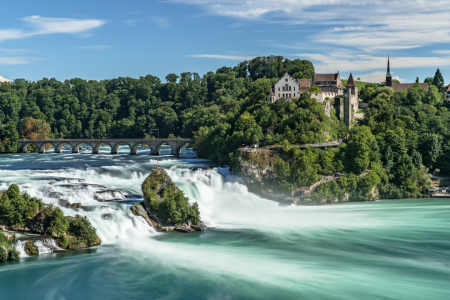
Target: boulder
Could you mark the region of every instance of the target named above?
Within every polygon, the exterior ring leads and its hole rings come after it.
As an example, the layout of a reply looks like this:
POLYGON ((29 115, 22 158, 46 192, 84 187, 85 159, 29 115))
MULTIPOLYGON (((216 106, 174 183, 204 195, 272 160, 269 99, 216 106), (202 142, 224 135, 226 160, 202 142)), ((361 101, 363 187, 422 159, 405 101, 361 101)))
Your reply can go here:
POLYGON ((31 239, 30 239, 25 243, 25 247, 24 248, 26 253, 30 255, 37 255, 38 253, 38 248, 34 245, 34 241, 31 239))
POLYGON ((67 200, 59 199, 58 204, 60 207, 67 207, 71 205, 71 203, 67 200))
POLYGON ((44 213, 44 211, 40 211, 37 215, 30 220, 27 221, 27 223, 26 227, 30 229, 32 231, 38 233, 43 233, 46 231, 50 224, 50 220, 49 216, 44 213))
POLYGON ((112 221, 114 220, 113 216, 110 214, 103 214, 101 217, 103 220, 112 221))
POLYGON ((123 191, 117 190, 105 190, 103 191, 99 191, 95 193, 94 198, 94 199, 99 201, 102 202, 107 201, 122 200, 126 199, 126 195, 123 191))
POLYGON ((59 199, 64 196, 62 193, 58 192, 50 192, 48 195, 48 197, 52 198, 56 198, 59 199))

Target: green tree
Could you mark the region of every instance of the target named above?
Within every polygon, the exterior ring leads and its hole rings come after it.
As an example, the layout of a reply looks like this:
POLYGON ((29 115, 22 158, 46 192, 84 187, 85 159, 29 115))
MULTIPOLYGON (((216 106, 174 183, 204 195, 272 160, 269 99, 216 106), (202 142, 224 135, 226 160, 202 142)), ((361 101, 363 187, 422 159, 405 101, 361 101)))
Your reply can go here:
POLYGON ((433 80, 433 85, 437 87, 438 91, 443 93, 444 91, 444 79, 439 69, 440 68, 438 68, 435 73, 433 80))

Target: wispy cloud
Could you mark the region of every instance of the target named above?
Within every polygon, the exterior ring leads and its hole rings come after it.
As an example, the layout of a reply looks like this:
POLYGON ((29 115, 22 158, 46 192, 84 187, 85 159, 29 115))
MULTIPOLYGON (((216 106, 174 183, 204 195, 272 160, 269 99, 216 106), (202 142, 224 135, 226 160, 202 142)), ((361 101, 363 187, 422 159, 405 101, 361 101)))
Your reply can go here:
POLYGON ((436 50, 432 51, 433 53, 446 55, 450 55, 450 50, 436 50))
POLYGON ((200 6, 209 14, 239 19, 245 21, 282 24, 294 26, 306 26, 301 29, 310 30, 309 38, 313 42, 331 46, 353 47, 367 52, 385 50, 399 50, 410 49, 437 43, 450 43, 450 19, 446 10, 441 8, 448 6, 448 1, 444 0, 429 1, 417 0, 409 0, 406 6, 404 0, 279 0, 275 1, 271 0, 169 0, 169 2, 200 6))
POLYGON ((10 82, 12 81, 1 76, 0 77, 0 82, 10 82))
MULTIPOLYGON (((379 83, 386 80, 386 72, 384 71, 373 71, 375 72, 366 73, 358 76, 361 80, 362 81, 366 82, 379 83)), ((401 78, 398 76, 393 76, 393 79, 395 79, 401 82, 405 82, 407 80, 402 78, 401 78)))
POLYGON ((224 59, 225 60, 250 60, 254 58, 256 56, 248 56, 230 55, 226 55, 208 54, 201 54, 199 55, 189 55, 186 57, 203 58, 224 59))
POLYGON ((28 64, 37 59, 35 59, 23 57, 0 57, 0 65, 15 65, 28 64))
MULTIPOLYGON (((387 58, 383 56, 357 55, 341 51, 338 51, 325 54, 307 53, 296 54, 296 56, 313 60, 315 63, 315 68, 317 72, 329 72, 330 70, 347 71, 368 71, 380 69, 385 67, 387 62, 387 58)), ((439 57, 433 56, 431 57, 391 57, 391 68, 416 68, 435 67, 450 66, 450 56, 439 57)))
POLYGON ((0 48, 0 52, 13 53, 18 53, 31 52, 31 50, 25 49, 8 49, 0 48))
POLYGON ((167 28, 171 26, 171 24, 167 19, 162 17, 158 17, 154 16, 155 17, 151 17, 151 20, 156 24, 158 28, 167 28))
POLYGON ((37 35, 52 34, 62 33, 69 34, 73 34, 85 32, 104 25, 106 22, 102 20, 92 19, 83 19, 61 18, 52 18, 37 16, 31 16, 21 19, 25 22, 33 29, 29 31, 25 31, 20 29, 0 29, 0 42, 9 39, 19 39, 37 35))
POLYGON ((93 46, 80 46, 75 48, 79 49, 96 50, 101 50, 106 49, 111 47, 113 46, 107 45, 97 45, 93 46))

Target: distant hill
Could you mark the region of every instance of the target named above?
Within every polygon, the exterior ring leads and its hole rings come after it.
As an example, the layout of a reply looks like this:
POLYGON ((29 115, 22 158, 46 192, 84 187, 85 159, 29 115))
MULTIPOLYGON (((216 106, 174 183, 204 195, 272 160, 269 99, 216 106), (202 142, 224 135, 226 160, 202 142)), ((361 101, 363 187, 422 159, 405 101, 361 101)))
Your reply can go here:
MULTIPOLYGON (((355 80, 356 85, 357 83, 358 89, 360 89, 365 86, 368 82, 356 81, 355 80)), ((341 80, 344 86, 345 86, 348 80, 341 80)))

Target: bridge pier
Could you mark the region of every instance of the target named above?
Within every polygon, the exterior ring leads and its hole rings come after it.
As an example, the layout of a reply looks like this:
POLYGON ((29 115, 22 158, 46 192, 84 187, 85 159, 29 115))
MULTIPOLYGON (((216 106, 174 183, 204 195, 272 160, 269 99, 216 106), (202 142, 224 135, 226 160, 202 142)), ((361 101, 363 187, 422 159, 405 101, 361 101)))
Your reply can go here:
POLYGON ((171 153, 171 155, 177 156, 181 156, 181 148, 177 149, 176 148, 172 148, 171 153))
POLYGON ((151 155, 156 156, 160 156, 160 149, 155 147, 153 148, 151 148, 150 156, 151 155))
POLYGON ((138 155, 138 150, 136 149, 130 148, 130 155, 138 155))
POLYGON ((111 154, 118 154, 118 150, 116 149, 111 148, 111 154))

